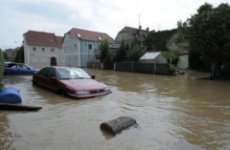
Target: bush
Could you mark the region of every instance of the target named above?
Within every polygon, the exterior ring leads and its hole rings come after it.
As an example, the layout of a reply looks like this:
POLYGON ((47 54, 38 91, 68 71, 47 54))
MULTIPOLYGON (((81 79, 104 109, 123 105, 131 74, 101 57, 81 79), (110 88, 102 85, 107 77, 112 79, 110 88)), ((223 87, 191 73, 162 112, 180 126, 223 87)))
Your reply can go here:
POLYGON ((166 59, 167 57, 168 64, 170 64, 177 65, 179 58, 178 57, 174 52, 170 51, 165 51, 161 53, 163 54, 166 59))
POLYGON ((133 61, 138 62, 139 59, 145 52, 146 51, 145 48, 137 44, 135 44, 132 49, 129 50, 127 54, 128 58, 128 59, 133 61))

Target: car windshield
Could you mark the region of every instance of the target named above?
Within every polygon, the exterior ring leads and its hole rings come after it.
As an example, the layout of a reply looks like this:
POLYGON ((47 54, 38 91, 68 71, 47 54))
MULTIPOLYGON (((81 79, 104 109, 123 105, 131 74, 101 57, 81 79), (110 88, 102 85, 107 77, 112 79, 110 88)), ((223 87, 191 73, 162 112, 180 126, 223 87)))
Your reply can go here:
POLYGON ((61 80, 76 79, 89 79, 90 77, 85 71, 79 68, 58 68, 57 70, 58 78, 61 80))

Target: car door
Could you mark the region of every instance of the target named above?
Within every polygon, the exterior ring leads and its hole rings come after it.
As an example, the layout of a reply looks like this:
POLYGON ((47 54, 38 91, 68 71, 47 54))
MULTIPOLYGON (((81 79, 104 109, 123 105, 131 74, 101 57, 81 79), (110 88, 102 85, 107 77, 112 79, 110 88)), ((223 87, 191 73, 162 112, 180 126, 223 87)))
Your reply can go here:
POLYGON ((10 64, 5 68, 5 73, 8 74, 18 74, 18 68, 17 64, 12 64, 14 63, 10 64))
POLYGON ((48 88, 47 84, 48 80, 48 76, 49 68, 45 68, 41 70, 38 74, 37 76, 36 74, 36 83, 41 86, 47 88, 48 88))
POLYGON ((50 68, 47 75, 47 88, 48 88, 53 91, 57 91, 58 89, 58 82, 57 78, 56 69, 54 68, 50 68))
POLYGON ((20 67, 22 74, 31 74, 31 68, 26 65, 22 64, 20 64, 20 67))
POLYGON ((25 65, 21 64, 17 64, 17 68, 18 74, 27 74, 27 70, 25 65))

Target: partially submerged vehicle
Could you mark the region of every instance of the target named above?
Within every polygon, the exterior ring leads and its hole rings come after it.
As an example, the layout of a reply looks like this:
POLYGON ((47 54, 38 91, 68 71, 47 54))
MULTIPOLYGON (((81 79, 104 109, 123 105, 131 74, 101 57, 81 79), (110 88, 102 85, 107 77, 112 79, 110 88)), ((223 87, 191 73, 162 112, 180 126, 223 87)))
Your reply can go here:
POLYGON ((4 62, 4 74, 7 75, 31 75, 39 71, 39 69, 37 69, 28 65, 23 63, 9 62, 4 62))
POLYGON ((95 76, 90 77, 84 70, 80 68, 68 67, 62 67, 52 66, 50 67, 46 67, 40 70, 40 71, 33 75, 33 77, 32 81, 34 85, 37 85, 52 91, 54 91, 61 94, 75 98, 88 98, 107 94, 111 93, 111 89, 106 85, 103 83, 99 82, 95 80, 95 76))

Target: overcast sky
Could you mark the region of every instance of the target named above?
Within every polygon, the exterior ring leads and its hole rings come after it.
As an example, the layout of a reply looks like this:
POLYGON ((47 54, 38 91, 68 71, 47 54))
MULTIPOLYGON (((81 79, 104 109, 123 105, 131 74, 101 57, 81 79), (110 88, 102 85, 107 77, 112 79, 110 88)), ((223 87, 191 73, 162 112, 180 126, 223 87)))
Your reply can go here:
POLYGON ((230 3, 230 0, 1 0, 0 5, 0 49, 13 48, 22 44, 22 35, 29 30, 43 31, 55 33, 57 35, 62 35, 73 27, 103 32, 107 33, 115 39, 117 32, 121 30, 125 26, 135 27, 138 28, 139 24, 139 17, 142 28, 148 27, 152 30, 162 30, 176 28, 177 26, 177 21, 181 20, 185 20, 195 13, 199 6, 207 2, 217 7, 221 3, 230 3))

